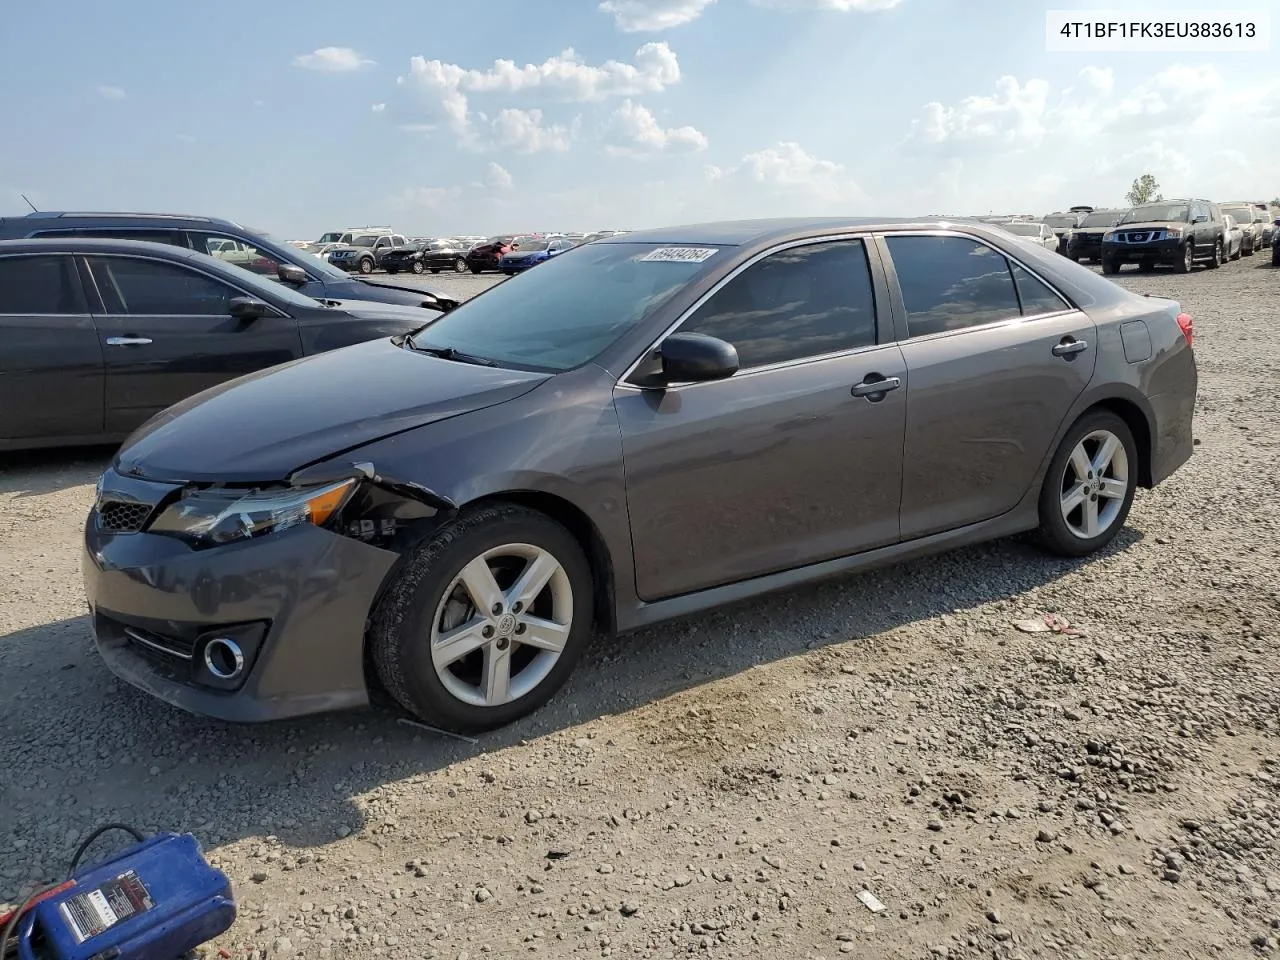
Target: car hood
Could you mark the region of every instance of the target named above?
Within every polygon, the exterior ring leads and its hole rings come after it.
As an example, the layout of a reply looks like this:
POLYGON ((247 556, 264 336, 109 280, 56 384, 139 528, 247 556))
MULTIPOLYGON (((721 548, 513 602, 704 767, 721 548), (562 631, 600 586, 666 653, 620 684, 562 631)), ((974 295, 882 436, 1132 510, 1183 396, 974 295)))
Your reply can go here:
POLYGON ((116 469, 125 474, 153 480, 238 483, 283 481, 297 469, 387 436, 515 399, 547 380, 551 375, 487 367, 444 360, 403 348, 388 338, 323 353, 248 375, 190 397, 154 417, 127 440, 116 457, 116 469))
MULTIPOLYGON (((388 319, 403 320, 420 326, 432 322, 442 314, 435 310, 424 314, 423 307, 361 300, 326 300, 337 310, 359 319, 388 319)), ((322 314, 318 319, 329 319, 322 314)))
POLYGON ((1127 232, 1133 230, 1143 230, 1166 229, 1172 227, 1181 228, 1185 228, 1190 225, 1184 221, 1142 221, 1140 222, 1127 222, 1110 229, 1120 230, 1127 232))
POLYGON ((353 278, 344 279, 326 280, 326 290, 333 294, 330 299, 345 300, 343 293, 354 294, 353 300, 362 302, 383 304, 387 303, 432 309, 435 302, 450 309, 460 302, 423 289, 353 278))

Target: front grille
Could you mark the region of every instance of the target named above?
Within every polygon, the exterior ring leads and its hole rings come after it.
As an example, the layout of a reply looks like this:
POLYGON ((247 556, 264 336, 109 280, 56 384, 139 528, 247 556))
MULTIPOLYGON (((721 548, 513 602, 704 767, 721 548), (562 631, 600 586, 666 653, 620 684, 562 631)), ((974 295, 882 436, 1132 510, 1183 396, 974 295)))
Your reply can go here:
POLYGON ((1146 242, 1147 240, 1151 239, 1152 235, 1149 231, 1145 231, 1141 232, 1130 232, 1125 235, 1126 241, 1132 243, 1146 242))
POLYGON ((105 500, 99 503, 97 509, 99 526, 104 532, 117 533, 135 533, 141 530, 149 518, 154 508, 150 505, 134 502, 105 500))

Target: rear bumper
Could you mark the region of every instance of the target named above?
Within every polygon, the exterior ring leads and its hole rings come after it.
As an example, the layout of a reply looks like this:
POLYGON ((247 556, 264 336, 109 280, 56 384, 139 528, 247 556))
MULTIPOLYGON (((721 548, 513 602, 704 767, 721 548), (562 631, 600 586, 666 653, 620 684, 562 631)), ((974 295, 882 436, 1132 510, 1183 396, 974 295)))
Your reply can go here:
POLYGON ((103 534, 92 514, 86 523, 81 567, 98 650, 110 670, 125 681, 183 710, 235 722, 254 722, 364 706, 369 700, 364 673, 363 643, 366 618, 396 555, 309 525, 222 547, 194 550, 175 538, 145 533, 103 534), (233 679, 222 680, 210 672, 204 653, 210 641, 222 637, 233 639, 243 654, 243 670, 233 679))

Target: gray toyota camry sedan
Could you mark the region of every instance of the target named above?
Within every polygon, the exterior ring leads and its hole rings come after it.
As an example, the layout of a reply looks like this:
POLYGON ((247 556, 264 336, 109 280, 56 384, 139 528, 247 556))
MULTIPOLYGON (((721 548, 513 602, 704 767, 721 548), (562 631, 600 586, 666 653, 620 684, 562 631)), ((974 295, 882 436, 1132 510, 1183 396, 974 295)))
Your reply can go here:
POLYGON ((405 334, 299 360, 209 389, 157 415, 128 440, 102 477, 85 529, 84 576, 100 654, 118 676, 181 708, 237 722, 364 706, 376 690, 431 723, 459 731, 495 728, 534 710, 566 680, 593 631, 625 631, 804 582, 1033 529, 1051 551, 1079 557, 1104 548, 1124 525, 1137 487, 1158 485, 1190 457, 1197 382, 1192 321, 1173 300, 1135 295, 1066 259, 974 222, 800 219, 719 223, 632 233, 579 247, 405 334))

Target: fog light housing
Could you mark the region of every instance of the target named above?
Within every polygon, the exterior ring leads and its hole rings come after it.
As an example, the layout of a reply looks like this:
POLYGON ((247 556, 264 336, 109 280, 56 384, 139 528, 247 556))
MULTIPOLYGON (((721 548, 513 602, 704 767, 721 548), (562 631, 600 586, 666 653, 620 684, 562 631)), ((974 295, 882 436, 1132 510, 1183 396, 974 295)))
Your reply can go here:
POLYGON ((260 653, 268 628, 268 623, 260 622, 219 628, 205 631, 197 638, 193 652, 192 667, 192 681, 198 685, 216 690, 230 692, 240 689, 246 681, 260 653))

